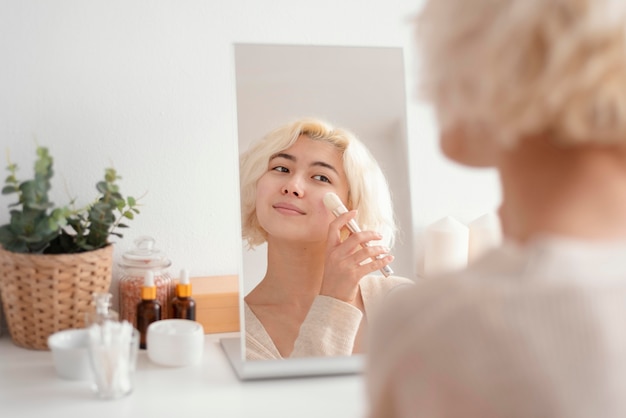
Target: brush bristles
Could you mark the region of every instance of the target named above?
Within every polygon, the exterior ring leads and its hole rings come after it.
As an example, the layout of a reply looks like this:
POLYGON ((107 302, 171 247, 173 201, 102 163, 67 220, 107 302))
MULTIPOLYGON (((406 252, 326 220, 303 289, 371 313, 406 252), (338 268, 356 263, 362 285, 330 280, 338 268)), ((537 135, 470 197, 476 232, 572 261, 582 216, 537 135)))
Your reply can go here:
POLYGON ((338 208, 342 207, 343 205, 342 201, 340 199, 336 194, 332 192, 329 192, 324 195, 323 201, 325 205, 329 210, 334 211, 338 208))

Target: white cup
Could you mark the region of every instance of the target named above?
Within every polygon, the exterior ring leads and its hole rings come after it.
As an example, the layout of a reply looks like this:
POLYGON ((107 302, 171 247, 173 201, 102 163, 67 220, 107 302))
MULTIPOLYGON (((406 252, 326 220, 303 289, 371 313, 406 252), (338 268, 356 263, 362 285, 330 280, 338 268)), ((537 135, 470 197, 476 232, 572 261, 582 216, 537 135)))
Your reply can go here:
POLYGON ((68 329, 54 333, 48 337, 47 342, 52 353, 54 365, 58 376, 64 379, 73 380, 83 380, 90 379, 92 375, 89 362, 88 349, 88 334, 86 329, 68 329))

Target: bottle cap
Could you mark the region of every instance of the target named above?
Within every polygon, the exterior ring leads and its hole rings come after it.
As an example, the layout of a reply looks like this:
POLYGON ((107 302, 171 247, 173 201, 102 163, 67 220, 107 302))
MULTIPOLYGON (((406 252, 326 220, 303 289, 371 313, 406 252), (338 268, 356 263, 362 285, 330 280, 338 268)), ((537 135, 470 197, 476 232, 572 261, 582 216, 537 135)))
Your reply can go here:
POLYGON ((180 277, 179 282, 176 287, 176 293, 177 297, 190 297, 192 293, 191 282, 190 284, 188 269, 182 269, 180 273, 180 277))
POLYGON ((147 270, 144 275, 144 283, 141 292, 141 296, 143 300, 152 300, 156 299, 156 287, 154 283, 154 274, 151 270, 147 270))

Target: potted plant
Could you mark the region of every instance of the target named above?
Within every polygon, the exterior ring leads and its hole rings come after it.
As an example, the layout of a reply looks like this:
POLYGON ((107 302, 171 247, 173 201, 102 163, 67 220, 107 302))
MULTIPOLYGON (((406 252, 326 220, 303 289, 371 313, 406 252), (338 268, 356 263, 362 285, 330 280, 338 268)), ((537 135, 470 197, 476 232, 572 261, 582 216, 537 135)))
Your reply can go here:
POLYGON ((46 147, 37 147, 33 179, 21 181, 17 178, 17 165, 9 161, 8 172, 2 194, 17 194, 17 202, 10 204, 10 221, 0 227, 0 293, 10 334, 15 344, 26 348, 47 349, 47 337, 58 330, 83 327, 85 313, 91 308, 92 294, 108 291, 112 276, 112 259, 113 247, 109 239, 111 235, 121 237, 120 229, 128 226, 121 221, 132 220, 139 212, 136 199, 121 195, 117 182, 120 178, 113 168, 105 168, 104 179, 96 183, 97 196, 91 203, 83 207, 75 208, 75 199, 66 206, 56 206, 48 199, 53 173, 53 160, 46 147))

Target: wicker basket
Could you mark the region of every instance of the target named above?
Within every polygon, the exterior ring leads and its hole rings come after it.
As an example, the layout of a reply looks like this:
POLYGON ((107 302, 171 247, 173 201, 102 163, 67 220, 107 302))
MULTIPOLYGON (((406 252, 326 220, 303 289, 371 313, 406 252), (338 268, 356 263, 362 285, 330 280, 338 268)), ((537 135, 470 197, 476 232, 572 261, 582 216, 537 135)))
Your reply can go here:
POLYGON ((47 337, 58 330, 83 327, 85 314, 93 306, 92 293, 108 291, 112 277, 113 245, 98 250, 74 254, 44 255, 15 253, 6 251, 0 247, 0 291, 9 332, 14 343, 25 348, 40 350, 48 350, 47 337))

